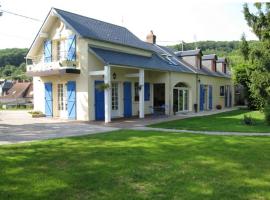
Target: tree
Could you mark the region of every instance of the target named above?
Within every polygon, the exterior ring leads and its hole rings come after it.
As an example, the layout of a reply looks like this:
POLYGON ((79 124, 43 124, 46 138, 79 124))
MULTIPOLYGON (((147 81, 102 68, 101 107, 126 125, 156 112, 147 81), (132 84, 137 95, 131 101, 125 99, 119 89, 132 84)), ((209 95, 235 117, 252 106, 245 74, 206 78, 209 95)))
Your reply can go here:
POLYGON ((255 3, 254 5, 258 12, 252 13, 246 3, 243 7, 244 16, 248 24, 259 39, 260 41, 259 48, 254 48, 251 53, 252 61, 253 66, 254 64, 254 69, 250 75, 250 82, 249 86, 252 97, 260 101, 258 106, 264 110, 267 122, 270 124, 270 116, 269 110, 270 104, 270 3, 255 3))
POLYGON ((242 55, 243 56, 245 61, 247 61, 249 58, 249 52, 250 50, 248 42, 247 42, 245 34, 243 32, 241 39, 240 47, 240 51, 242 55))

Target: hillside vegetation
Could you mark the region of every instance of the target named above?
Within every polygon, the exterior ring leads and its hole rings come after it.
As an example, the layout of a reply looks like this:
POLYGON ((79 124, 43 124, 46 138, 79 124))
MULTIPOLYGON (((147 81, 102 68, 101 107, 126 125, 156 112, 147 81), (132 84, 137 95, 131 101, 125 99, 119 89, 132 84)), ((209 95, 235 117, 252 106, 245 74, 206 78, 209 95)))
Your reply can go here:
MULTIPOLYGON (((186 50, 192 50, 197 48, 201 49, 204 55, 209 54, 215 54, 219 57, 227 57, 230 63, 230 67, 234 68, 233 67, 238 65, 244 62, 243 57, 240 52, 240 47, 241 41, 197 41, 199 42, 185 43, 184 42, 183 49, 186 50)), ((182 44, 176 44, 178 45, 171 46, 169 46, 177 51, 181 51, 182 49, 182 44)), ((255 46, 258 42, 259 41, 249 41, 249 45, 251 46, 255 46)))
POLYGON ((25 49, 13 48, 11 49, 0 49, 0 78, 2 78, 14 80, 29 80, 30 78, 26 76, 25 75, 26 68, 25 63, 25 57, 27 53, 28 49, 25 49))

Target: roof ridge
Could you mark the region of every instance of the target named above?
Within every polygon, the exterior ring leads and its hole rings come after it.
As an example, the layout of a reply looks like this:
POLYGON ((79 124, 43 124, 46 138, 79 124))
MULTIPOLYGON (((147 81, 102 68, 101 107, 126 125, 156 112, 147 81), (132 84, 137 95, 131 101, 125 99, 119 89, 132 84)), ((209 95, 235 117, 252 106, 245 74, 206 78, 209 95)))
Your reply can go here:
POLYGON ((104 21, 94 18, 90 17, 80 14, 75 13, 70 11, 65 10, 53 7, 51 8, 55 10, 57 11, 57 10, 69 13, 69 14, 73 14, 78 16, 86 18, 97 21, 108 24, 115 26, 117 26, 121 28, 129 30, 125 27, 120 25, 119 25, 104 21))

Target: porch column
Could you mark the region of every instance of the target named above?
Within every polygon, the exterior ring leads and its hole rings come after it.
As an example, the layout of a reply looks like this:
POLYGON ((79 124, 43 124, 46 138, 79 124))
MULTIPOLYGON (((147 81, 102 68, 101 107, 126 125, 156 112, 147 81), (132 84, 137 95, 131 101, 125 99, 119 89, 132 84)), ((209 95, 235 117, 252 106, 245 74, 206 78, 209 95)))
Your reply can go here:
MULTIPOLYGON (((105 123, 107 123, 111 122, 111 88, 109 87, 104 90, 104 102, 105 106, 104 104, 105 112, 105 123)), ((111 87, 111 71, 110 66, 104 66, 104 82, 105 84, 109 84, 111 87)))
POLYGON ((139 92, 139 118, 144 118, 144 69, 140 69, 139 72, 139 89, 140 87, 139 92))

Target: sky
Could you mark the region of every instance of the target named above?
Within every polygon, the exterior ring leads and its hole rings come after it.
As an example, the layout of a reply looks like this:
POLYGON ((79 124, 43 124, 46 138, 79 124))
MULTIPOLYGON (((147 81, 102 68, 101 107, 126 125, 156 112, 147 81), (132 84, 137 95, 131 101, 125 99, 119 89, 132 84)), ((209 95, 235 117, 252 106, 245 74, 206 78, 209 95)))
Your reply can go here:
POLYGON ((244 31, 248 40, 252 40, 257 39, 250 29, 247 25, 242 12, 243 1, 211 1, 187 0, 183 1, 179 0, 131 0, 133 1, 125 0, 51 0, 0 0, 0 9, 38 19, 41 21, 36 21, 5 13, 0 18, 0 49, 7 48, 29 48, 34 38, 51 8, 54 7, 73 12, 93 18, 123 26, 127 28, 143 41, 152 29, 157 37, 157 43, 163 45, 177 44, 181 41, 190 42, 205 40, 226 41, 235 40, 239 40, 244 31))

